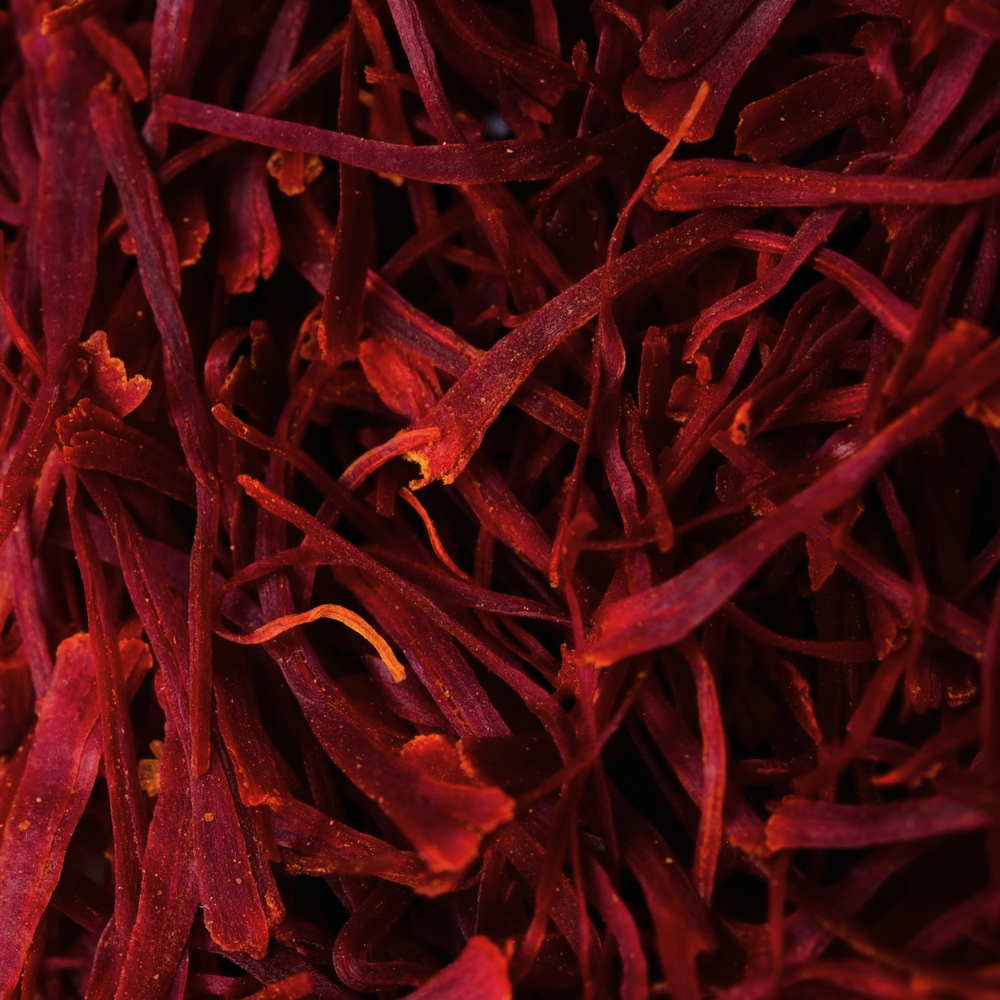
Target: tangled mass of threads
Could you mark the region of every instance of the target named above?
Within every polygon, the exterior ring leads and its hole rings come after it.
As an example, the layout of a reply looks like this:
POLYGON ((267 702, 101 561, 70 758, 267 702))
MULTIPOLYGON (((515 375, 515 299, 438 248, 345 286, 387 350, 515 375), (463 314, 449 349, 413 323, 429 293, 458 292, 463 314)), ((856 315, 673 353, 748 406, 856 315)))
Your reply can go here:
POLYGON ((0 19, 0 1000, 361 1000, 646 1000, 995 1000, 1000 979, 1000 0, 68 0, 8 0, 0 19))

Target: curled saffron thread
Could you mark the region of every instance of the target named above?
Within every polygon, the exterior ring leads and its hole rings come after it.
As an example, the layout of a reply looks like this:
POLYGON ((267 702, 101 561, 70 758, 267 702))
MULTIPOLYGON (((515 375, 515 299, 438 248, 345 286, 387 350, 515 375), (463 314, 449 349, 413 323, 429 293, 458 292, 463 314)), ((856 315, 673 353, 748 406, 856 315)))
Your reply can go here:
POLYGON ((248 634, 243 635, 216 628, 216 634, 232 642, 248 645, 264 643, 293 628, 322 619, 329 619, 343 623, 366 639, 374 646, 394 681, 401 682, 406 678, 405 669, 388 644, 363 618, 351 610, 338 605, 322 604, 306 612, 282 616, 248 634))
POLYGON ((426 528, 431 545, 435 553, 445 566, 458 576, 469 579, 468 575, 463 572, 454 562, 445 550, 433 521, 422 504, 410 490, 404 487, 400 489, 399 494, 404 500, 418 515, 426 528))

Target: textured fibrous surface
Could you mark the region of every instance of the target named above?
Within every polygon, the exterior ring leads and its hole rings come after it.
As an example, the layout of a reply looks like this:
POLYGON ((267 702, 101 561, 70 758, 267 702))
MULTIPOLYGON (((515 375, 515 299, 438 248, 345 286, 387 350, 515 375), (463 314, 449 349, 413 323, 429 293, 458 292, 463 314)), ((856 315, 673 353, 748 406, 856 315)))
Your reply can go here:
POLYGON ((78 0, 9 0, 0 11, 0 824, 0 1000, 182 1000, 186 998, 497 1000, 512 998, 726 1000, 990 1000, 1000 994, 1000 409, 1000 1, 986 0, 78 0))

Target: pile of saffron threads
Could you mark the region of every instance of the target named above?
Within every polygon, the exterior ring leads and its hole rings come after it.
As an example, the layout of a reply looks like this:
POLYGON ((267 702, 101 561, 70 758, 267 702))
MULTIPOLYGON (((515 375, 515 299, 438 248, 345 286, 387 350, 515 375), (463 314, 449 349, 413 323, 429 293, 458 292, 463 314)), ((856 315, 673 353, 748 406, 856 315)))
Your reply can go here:
POLYGON ((8 0, 0 19, 0 1000, 361 1000, 646 1000, 994 1000, 1000 987, 1000 1, 981 0, 147 0, 8 0))

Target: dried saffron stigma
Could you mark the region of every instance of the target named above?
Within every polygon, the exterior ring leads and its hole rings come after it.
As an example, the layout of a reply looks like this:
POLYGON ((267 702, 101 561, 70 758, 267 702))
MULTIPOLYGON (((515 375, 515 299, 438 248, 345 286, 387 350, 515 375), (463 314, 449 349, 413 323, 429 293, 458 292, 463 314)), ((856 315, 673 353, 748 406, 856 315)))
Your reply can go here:
POLYGON ((1000 0, 68 0, 9 0, 0 18, 0 1000, 358 1000, 647 1000, 995 1000, 1000 984, 1000 0))

